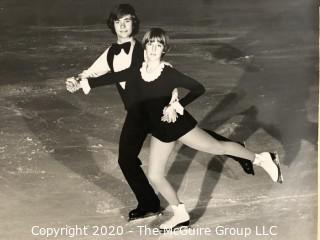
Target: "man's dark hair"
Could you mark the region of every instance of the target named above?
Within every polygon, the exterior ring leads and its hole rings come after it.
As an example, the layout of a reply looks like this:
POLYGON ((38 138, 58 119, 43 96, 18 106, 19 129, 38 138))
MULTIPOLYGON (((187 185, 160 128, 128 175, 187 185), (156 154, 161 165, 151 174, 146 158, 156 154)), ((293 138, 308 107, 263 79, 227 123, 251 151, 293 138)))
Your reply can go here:
POLYGON ((129 4, 120 4, 114 8, 111 12, 107 21, 107 24, 108 26, 111 30, 113 34, 116 34, 114 26, 114 21, 115 21, 121 18, 126 15, 131 15, 133 27, 132 28, 132 35, 136 35, 138 33, 139 29, 139 24, 140 22, 137 16, 133 7, 129 4))

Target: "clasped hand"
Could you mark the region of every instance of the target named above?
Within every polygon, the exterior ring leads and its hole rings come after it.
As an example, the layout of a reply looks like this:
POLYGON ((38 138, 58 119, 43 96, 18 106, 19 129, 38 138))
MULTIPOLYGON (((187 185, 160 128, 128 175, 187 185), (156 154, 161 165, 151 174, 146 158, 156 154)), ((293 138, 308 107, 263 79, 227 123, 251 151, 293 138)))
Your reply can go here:
POLYGON ((67 91, 68 91, 72 93, 76 92, 77 91, 81 88, 81 84, 80 84, 79 80, 74 77, 69 77, 71 78, 67 78, 65 84, 66 82, 66 87, 67 91))

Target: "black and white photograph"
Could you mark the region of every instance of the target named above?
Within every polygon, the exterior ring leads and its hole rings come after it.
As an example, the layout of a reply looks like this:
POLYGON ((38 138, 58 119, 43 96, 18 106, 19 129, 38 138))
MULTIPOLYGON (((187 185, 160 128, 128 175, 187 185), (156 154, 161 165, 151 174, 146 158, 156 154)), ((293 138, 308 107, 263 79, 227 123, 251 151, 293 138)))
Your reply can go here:
POLYGON ((153 240, 159 239, 274 240, 316 240, 318 226, 318 157, 320 4, 312 0, 228 0, 187 0, 137 1, 93 0, 0 0, 0 224, 0 240, 65 240, 70 239, 83 240, 130 239, 153 240))

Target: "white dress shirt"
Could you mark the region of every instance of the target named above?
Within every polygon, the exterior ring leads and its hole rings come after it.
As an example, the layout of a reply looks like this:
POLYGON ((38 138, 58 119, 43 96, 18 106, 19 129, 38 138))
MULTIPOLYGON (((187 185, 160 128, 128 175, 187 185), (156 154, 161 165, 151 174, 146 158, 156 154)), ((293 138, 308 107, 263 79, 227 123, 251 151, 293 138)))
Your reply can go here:
MULTIPOLYGON (((110 46, 105 52, 104 51, 100 57, 86 70, 82 71, 83 79, 80 83, 83 90, 85 94, 89 93, 91 89, 86 78, 91 78, 98 77, 107 73, 110 72, 110 68, 107 61, 107 55, 110 48, 110 46)), ((132 60, 132 55, 135 43, 135 42, 132 37, 130 50, 128 54, 127 55, 123 49, 122 48, 119 54, 114 56, 113 63, 113 68, 115 72, 117 72, 121 71, 130 67, 132 60)), ((125 81, 121 82, 120 81, 120 85, 124 90, 126 82, 125 81)))

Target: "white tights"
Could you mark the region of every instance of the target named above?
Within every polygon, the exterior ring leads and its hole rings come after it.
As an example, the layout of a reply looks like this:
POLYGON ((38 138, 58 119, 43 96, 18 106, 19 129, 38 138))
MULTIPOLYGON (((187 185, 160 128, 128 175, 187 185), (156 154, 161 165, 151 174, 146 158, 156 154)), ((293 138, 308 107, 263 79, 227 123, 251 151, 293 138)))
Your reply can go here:
MULTIPOLYGON (((149 166, 148 169, 148 175, 149 179, 156 188, 171 205, 178 205, 180 201, 175 191, 171 185, 167 180, 165 176, 165 168, 170 154, 175 146, 175 142, 168 142, 170 143, 163 142, 154 137, 151 138, 149 166)), ((229 155, 245 159, 252 161, 254 160, 255 154, 237 143, 233 142, 229 142, 219 141, 214 138, 197 126, 177 140, 196 150, 216 155, 229 155)))

